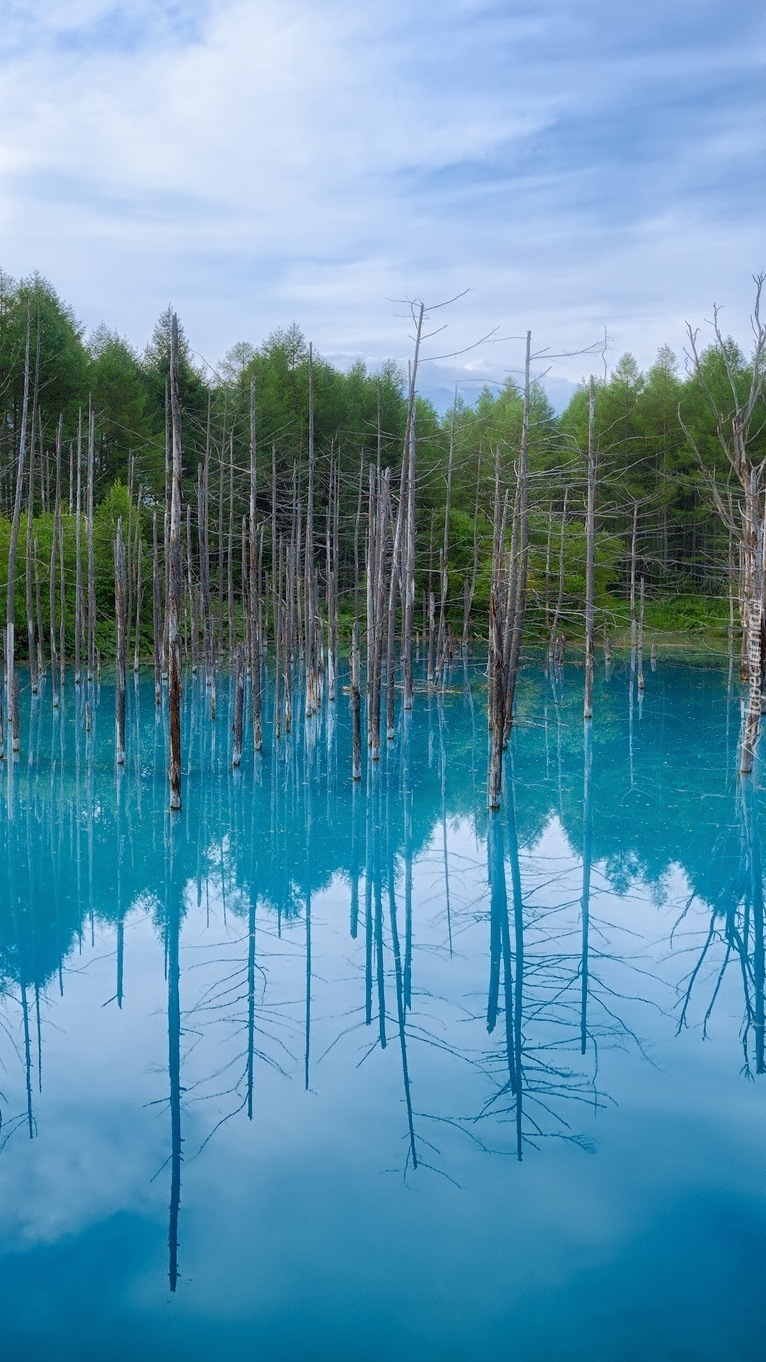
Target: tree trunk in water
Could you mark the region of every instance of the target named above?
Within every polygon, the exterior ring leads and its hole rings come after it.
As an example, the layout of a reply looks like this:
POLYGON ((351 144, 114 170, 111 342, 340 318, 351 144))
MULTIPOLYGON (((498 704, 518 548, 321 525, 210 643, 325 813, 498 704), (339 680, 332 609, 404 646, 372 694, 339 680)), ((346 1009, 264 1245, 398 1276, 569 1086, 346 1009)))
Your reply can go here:
POLYGON ((13 753, 19 751, 18 691, 15 667, 15 602, 17 551, 22 500, 29 392, 30 366, 30 333, 31 327, 30 310, 28 304, 25 351, 24 384, 16 484, 8 560, 6 631, 6 679, 8 718, 13 753))
POLYGON ((88 434, 87 499, 87 542, 88 562, 87 566, 88 584, 88 633, 87 656, 87 679, 92 682, 95 672, 95 662, 96 600, 94 544, 94 463, 95 445, 94 413, 89 402, 88 434))
POLYGON ((630 626, 631 648, 631 672, 635 672, 636 660, 636 645, 637 633, 636 610, 636 556, 637 534, 638 502, 634 503, 632 526, 630 565, 630 626))
POLYGON ((640 578, 639 597, 639 615, 637 637, 637 685, 639 692, 644 690, 643 655, 644 616, 645 596, 645 586, 644 577, 642 574, 640 578))
POLYGON ((55 458, 56 467, 55 498, 49 586, 50 635, 53 707, 57 708, 59 704, 59 681, 63 682, 64 652, 63 610, 65 592, 63 571, 59 578, 59 586, 62 610, 61 645, 61 657, 58 656, 56 637, 57 630, 56 589, 57 553, 61 553, 63 549, 61 502, 61 463, 63 418, 60 417, 57 429, 55 458), (61 670, 59 675, 59 661, 61 670))
POLYGON ((118 521, 114 550, 115 586, 116 654, 116 685, 115 708, 116 749, 116 765, 123 765, 125 761, 125 701, 126 679, 126 566, 121 517, 118 521))
POLYGON ((181 487, 182 469, 181 418, 178 373, 178 321, 174 313, 171 325, 171 404, 172 426, 172 477, 169 542, 169 562, 167 618, 168 622, 168 694, 170 741, 169 764, 170 809, 177 810, 181 809, 181 742, 180 719, 181 693, 181 666, 179 626, 182 589, 181 570, 181 487))
POLYGON ((490 607, 491 664, 489 677, 491 748, 488 788, 488 807, 492 810, 500 808, 501 797, 503 752, 505 737, 506 689, 503 660, 504 648, 503 627, 497 595, 493 589, 490 607))
POLYGON ((588 453, 586 531, 586 537, 585 662, 584 720, 592 719, 593 711, 594 652, 595 644, 595 532, 596 455, 595 442, 595 381, 591 374, 589 382, 588 453))
POLYGON ((39 689, 33 597, 33 521, 34 487, 35 421, 36 414, 33 408, 30 438, 26 530, 25 551, 25 603, 28 643, 28 657, 30 672, 30 683, 32 696, 37 696, 39 689))
POLYGON ((161 669, 162 637, 163 627, 161 617, 161 608, 158 551, 157 517, 156 510, 153 515, 152 557, 153 579, 152 601, 153 609, 153 636, 155 705, 159 706, 161 702, 161 669))
POLYGON ((742 745, 740 770, 743 775, 752 773, 755 748, 758 738, 762 699, 763 623, 761 581, 764 525, 760 517, 755 471, 753 471, 745 493, 743 536, 743 546, 745 558, 745 582, 743 590, 745 599, 747 628, 747 655, 749 692, 742 745))
POLYGON ((352 725, 352 780, 361 780, 362 769, 361 758, 361 719, 360 680, 359 629, 359 621, 355 619, 353 624, 351 658, 351 703, 352 725))
POLYGON ((78 416, 75 521, 75 541, 76 563, 74 655, 75 674, 74 678, 76 686, 81 683, 81 653, 83 634, 83 603, 81 525, 82 497, 82 412, 80 408, 78 416))
POLYGON ((239 643, 236 652, 235 689, 235 707, 233 733, 232 767, 237 768, 241 765, 243 737, 244 697, 244 646, 239 643))
POLYGON ((250 486, 249 509, 249 568, 250 586, 249 617, 252 715, 254 750, 259 753, 262 749, 261 643, 261 559, 257 538, 256 511, 257 474, 255 382, 253 378, 250 389, 250 486))

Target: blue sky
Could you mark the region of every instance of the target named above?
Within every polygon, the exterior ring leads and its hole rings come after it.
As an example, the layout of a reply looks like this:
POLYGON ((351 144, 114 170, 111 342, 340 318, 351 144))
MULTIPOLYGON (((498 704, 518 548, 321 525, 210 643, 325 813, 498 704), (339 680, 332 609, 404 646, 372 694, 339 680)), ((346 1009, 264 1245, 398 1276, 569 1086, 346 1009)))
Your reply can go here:
POLYGON ((726 327, 746 344, 753 273, 766 268, 766 8, 749 0, 647 0, 631 8, 600 0, 445 0, 416 6, 397 0, 60 0, 16 0, 0 34, 0 265, 14 277, 40 269, 91 328, 103 319, 141 347, 168 301, 178 308, 193 346, 213 364, 240 339, 255 343, 294 319, 329 359, 407 357, 408 328, 396 299, 418 296, 432 303, 470 289, 447 313, 438 351, 462 350, 496 327, 495 339, 423 373, 423 388, 447 391, 456 380, 468 399, 483 381, 501 381, 520 361, 519 335, 531 327, 536 347, 554 352, 549 381, 562 392, 595 363, 577 352, 608 334, 610 365, 628 348, 647 367, 664 341, 682 352, 685 320, 703 324, 714 301, 724 305, 726 327))

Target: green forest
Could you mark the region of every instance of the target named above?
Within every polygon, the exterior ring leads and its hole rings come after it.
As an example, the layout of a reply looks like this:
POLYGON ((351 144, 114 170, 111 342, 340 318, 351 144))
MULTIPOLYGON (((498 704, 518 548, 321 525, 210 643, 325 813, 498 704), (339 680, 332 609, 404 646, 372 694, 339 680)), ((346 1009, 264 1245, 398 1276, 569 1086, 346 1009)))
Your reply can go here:
MULTIPOLYGON (((20 444, 27 444, 19 543, 31 549, 31 561, 16 579, 16 627, 23 656, 27 608, 34 604, 40 638, 50 633, 52 555, 60 557, 66 654, 71 652, 78 545, 83 566, 87 547, 76 523, 86 508, 86 467, 90 434, 93 470, 93 537, 98 647, 106 656, 114 646, 114 536, 121 517, 129 554, 129 629, 138 621, 140 653, 151 652, 153 518, 157 514, 161 555, 169 460, 168 388, 171 308, 159 318, 142 354, 104 324, 89 335, 50 283, 39 277, 16 281, 0 273, 0 589, 4 600, 20 444), (57 488, 62 532, 53 554, 57 488), (25 358, 29 393, 24 427, 25 358)), ((223 620, 226 598, 240 600, 243 522, 248 513, 251 443, 256 451, 256 511, 267 569, 278 534, 287 534, 306 485, 309 441, 309 372, 312 368, 316 542, 322 546, 333 477, 338 490, 338 615, 342 634, 349 630, 360 559, 358 524, 370 463, 391 468, 394 487, 402 458, 408 403, 406 372, 391 360, 372 373, 360 362, 341 372, 315 353, 295 323, 259 343, 235 343, 215 373, 198 362, 181 328, 179 358, 184 484, 184 571, 190 582, 199 575, 198 487, 206 469, 211 587, 223 620)), ((730 340, 701 352, 701 376, 664 346, 647 373, 626 353, 596 383, 595 424, 598 471, 596 506, 596 632, 625 628, 633 533, 636 571, 645 580, 647 629, 726 631, 734 569, 731 540, 715 498, 735 498, 709 395, 725 410, 733 369, 746 393, 751 380, 750 359, 730 340)), ((470 406, 457 393, 453 409, 442 415, 422 396, 415 400, 416 621, 437 584, 446 547, 446 607, 457 633, 462 626, 467 579, 473 575, 470 635, 486 638, 492 557, 493 501, 498 460, 504 483, 513 484, 523 416, 523 392, 512 377, 500 389, 485 388, 470 406)), ((540 382, 533 386, 529 435, 529 562, 525 627, 530 637, 544 637, 557 604, 561 623, 575 639, 580 634, 585 588, 585 509, 588 391, 584 380, 563 412, 555 415, 540 382)), ((763 439, 757 418, 749 447, 756 462, 763 439)))

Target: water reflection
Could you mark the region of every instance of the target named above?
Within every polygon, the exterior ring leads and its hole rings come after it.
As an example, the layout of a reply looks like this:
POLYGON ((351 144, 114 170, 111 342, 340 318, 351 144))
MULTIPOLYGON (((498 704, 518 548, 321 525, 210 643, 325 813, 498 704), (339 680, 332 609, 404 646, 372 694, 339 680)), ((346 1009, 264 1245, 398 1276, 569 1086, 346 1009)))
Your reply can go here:
MULTIPOLYGON (((430 1170, 453 1180, 452 1155, 440 1146, 439 1129, 518 1161, 551 1139, 593 1147, 591 1115, 612 1100, 599 1069, 606 1050, 652 1058, 652 1047, 693 1026, 708 1035, 730 970, 741 980, 743 1065, 749 1077, 764 1073, 764 907, 758 784, 730 782, 724 676, 667 666, 652 673, 636 708, 631 670, 603 677, 594 722, 583 727, 578 673, 525 673, 502 810, 489 820, 484 805, 486 756, 479 666, 462 659, 440 694, 425 695, 361 783, 350 781, 350 727, 344 703, 331 706, 277 738, 265 714, 269 743, 232 770, 229 746, 234 687, 219 677, 215 722, 203 679, 188 684, 183 703, 189 758, 184 811, 172 820, 165 809, 165 715, 155 707, 151 678, 137 678, 129 699, 127 765, 115 773, 108 685, 65 690, 51 724, 42 699, 28 704, 29 759, 3 763, 2 837, 6 892, 0 911, 0 1023, 6 1079, 0 1099, 4 1159, 14 1159, 14 1134, 34 1137, 45 1118, 46 1027, 58 1025, 74 977, 109 978, 97 1003, 131 1017, 155 997, 131 951, 146 923, 153 924, 164 987, 166 1060, 149 1025, 144 1058, 157 1091, 140 1105, 137 1121, 166 1113, 165 1162, 150 1173, 168 1186, 168 1277, 172 1294, 180 1282, 182 1182, 225 1124, 275 1119, 258 1104, 259 1074, 267 1070, 315 1096, 331 1085, 340 1108, 352 1106, 359 1067, 375 1064, 395 1132, 381 1162, 406 1177, 430 1170), (669 883, 681 884, 682 912, 677 912, 669 883)), ((99 1013, 79 1011, 71 1026, 71 1056, 58 1044, 57 1063, 77 1065, 99 1013)))

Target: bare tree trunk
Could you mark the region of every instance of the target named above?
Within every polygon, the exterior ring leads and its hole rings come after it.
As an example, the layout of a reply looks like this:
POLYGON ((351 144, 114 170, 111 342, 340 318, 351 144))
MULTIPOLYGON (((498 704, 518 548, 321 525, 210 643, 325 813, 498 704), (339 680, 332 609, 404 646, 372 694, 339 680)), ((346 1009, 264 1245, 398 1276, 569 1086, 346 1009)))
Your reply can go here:
POLYGON ((155 706, 161 705, 162 643, 163 626, 161 614, 158 550, 157 511, 153 512, 152 565, 153 570, 152 575, 153 637, 155 706))
POLYGON ((244 697, 244 646, 240 643, 236 650, 235 689, 235 706, 233 732, 232 766, 237 769, 241 763, 243 739, 244 697))
POLYGON ((17 551, 23 490, 30 375, 30 342, 31 322, 30 309, 28 303, 25 350, 24 383, 15 494, 9 546, 7 588, 6 633, 6 678, 8 717, 13 752, 19 752, 19 743, 18 693, 15 666, 15 604, 17 551))
POLYGON ((472 568, 470 583, 467 577, 464 593, 464 611, 462 645, 464 652, 467 650, 471 625, 471 615, 478 574, 479 557, 478 548, 478 526, 480 509, 481 463, 480 457, 477 463, 477 480, 473 527, 473 545, 472 568))
POLYGON ((93 494, 95 443, 95 418, 90 401, 87 410, 87 631, 87 680, 92 681, 95 673, 95 564, 93 534, 93 494))
POLYGON ((596 479, 595 416, 595 381, 592 374, 589 381, 588 451, 586 529, 586 586, 585 609, 585 672, 584 719, 591 719, 593 712, 594 653, 595 643, 595 501, 596 479))
POLYGON ((637 684, 639 692, 644 690, 643 656, 644 616, 645 594, 644 576, 642 574, 640 578, 639 597, 639 615, 637 637, 637 684))
POLYGON ((189 618, 190 646, 192 673, 196 675, 198 668, 198 639, 199 635, 196 602, 196 595, 193 577, 193 562, 191 516, 191 503, 188 503, 186 509, 186 549, 187 589, 189 618))
POLYGON ((141 631, 142 581, 143 541, 139 536, 137 541, 136 564, 136 591, 135 614, 134 651, 133 667, 134 673, 138 673, 140 665, 141 631))
POLYGON ((456 413, 453 416, 449 447, 443 541, 440 567, 441 589, 437 649, 436 654, 435 681, 437 685, 442 684, 446 660, 447 642, 447 621, 446 617, 449 580, 450 514, 456 413))
POLYGON ((31 694, 37 696, 39 689, 38 671, 35 634, 35 624, 33 600, 33 525, 34 503, 34 472, 36 421, 36 412, 33 405, 30 441, 25 550, 25 607, 27 630, 31 694))
POLYGON ((169 765, 170 809, 177 810, 181 809, 181 742, 180 713, 182 684, 179 627, 182 589, 181 570, 181 489, 182 469, 181 418, 178 373, 178 322, 174 313, 171 324, 171 375, 172 453, 172 478, 169 547, 169 588, 167 608, 168 626, 168 695, 170 742, 169 765))
POLYGON ((229 646, 229 658, 233 660, 235 652, 236 636, 234 614, 234 586, 233 582, 234 574, 234 526, 235 522, 234 509, 234 465, 233 432, 231 431, 229 443, 229 511, 227 561, 227 611, 229 646))
POLYGON ((353 623, 351 657, 351 704, 352 726, 352 780, 361 780, 362 769, 361 756, 361 719, 359 623, 356 618, 353 623))
POLYGON ((758 738, 762 700, 763 638, 762 590, 762 567, 764 526, 760 514, 756 469, 753 469, 745 490, 743 537, 743 548, 745 559, 745 595, 747 626, 747 652, 749 691, 741 753, 740 770, 742 774, 751 774, 755 749, 758 738))
POLYGON ((122 527, 122 519, 118 518, 114 549, 116 645, 116 684, 115 707, 116 749, 116 765, 123 765, 125 761, 126 651, 126 566, 122 527))
POLYGON ((51 663, 52 706, 56 710, 59 706, 59 679, 58 660, 56 642, 56 597, 57 541, 55 518, 51 544, 51 553, 49 573, 49 611, 50 633, 51 663))
POLYGON ((49 587, 50 639, 52 683, 52 704, 55 709, 59 704, 59 681, 63 685, 64 642, 63 616, 65 589, 63 570, 59 579, 59 586, 62 608, 60 676, 56 637, 57 632, 56 587, 57 554, 62 552, 63 548, 61 501, 61 467, 63 418, 60 416, 57 428, 55 453, 56 467, 54 514, 51 555, 49 587))
POLYGON ((630 627, 631 649, 631 672, 635 672, 636 658, 636 644, 637 634, 636 611, 636 555, 637 533, 638 504, 636 500, 633 511, 630 563, 630 627))
POLYGON ((250 485, 249 508, 249 563, 250 585, 249 621, 251 680, 251 696, 254 751, 262 751, 261 641, 260 621, 261 617, 261 568, 258 547, 256 516, 257 474, 255 380, 252 379, 250 389, 250 485))
POLYGON ((402 643, 403 675, 403 709, 412 710, 414 695, 413 660, 412 655, 415 588, 415 418, 414 402, 410 422, 408 448, 408 473, 406 499, 407 508, 403 582, 402 643))
POLYGON ((305 611, 306 717, 312 715, 317 710, 317 687, 315 645, 315 581, 314 558, 314 489, 315 467, 313 391, 313 346, 309 344, 308 372, 309 378, 308 451, 308 476, 305 547, 304 551, 305 579, 304 591, 305 611))
POLYGON ((362 509, 364 481, 364 455, 362 454, 360 461, 360 469, 357 508, 354 529, 354 539, 353 543, 354 553, 354 619, 359 620, 359 595, 360 573, 359 542, 359 537, 362 509))
POLYGON ((549 662, 552 666, 556 662, 557 650, 557 630, 563 608, 565 579, 565 541, 568 495, 569 489, 565 487, 561 521, 559 552, 558 592, 549 641, 549 662))
POLYGON ((134 532, 134 518, 136 530, 140 512, 137 504, 135 518, 133 505, 135 474, 135 458, 130 450, 128 456, 129 475, 128 480, 128 517, 125 550, 126 550, 126 608, 125 612, 126 624, 126 658, 130 656, 131 646, 131 634, 133 623, 133 602, 135 571, 134 532))
POLYGON ((41 587, 39 549, 39 542, 36 535, 33 542, 33 555, 36 621, 37 667, 39 676, 45 677, 46 667, 44 648, 44 635, 42 615, 41 587))
POLYGON ((514 714, 514 703, 526 606, 526 589, 528 562, 528 465, 531 398, 531 331, 526 334, 524 402, 519 468, 519 510, 520 522, 518 568, 513 626, 513 634, 507 680, 506 712, 508 725, 512 725, 514 714))
POLYGON ((544 607, 544 617, 546 634, 550 633, 550 596, 551 562, 553 519, 553 509, 551 504, 548 510, 548 524, 546 546, 545 567, 544 580, 545 584, 544 607))
POLYGON ((492 644, 490 656, 489 699, 491 738, 491 748, 488 787, 488 807, 492 810, 500 808, 501 798, 503 750, 505 738, 506 690, 503 660, 504 649, 503 626, 497 595, 493 589, 490 606, 490 633, 492 644))
POLYGON ((83 636, 83 597, 82 574, 81 520, 82 500, 82 409, 78 413, 75 522, 76 581, 75 590, 75 624, 74 641, 75 685, 81 684, 81 652, 83 636))

